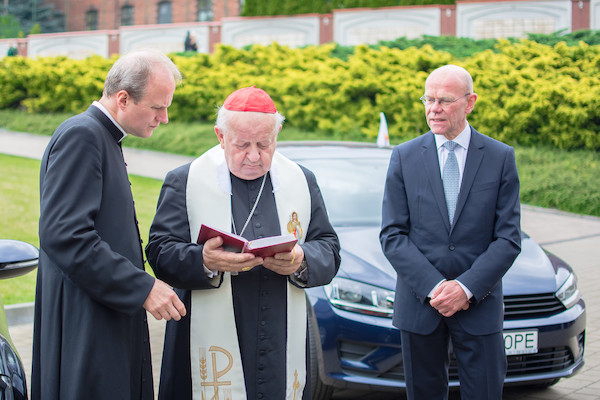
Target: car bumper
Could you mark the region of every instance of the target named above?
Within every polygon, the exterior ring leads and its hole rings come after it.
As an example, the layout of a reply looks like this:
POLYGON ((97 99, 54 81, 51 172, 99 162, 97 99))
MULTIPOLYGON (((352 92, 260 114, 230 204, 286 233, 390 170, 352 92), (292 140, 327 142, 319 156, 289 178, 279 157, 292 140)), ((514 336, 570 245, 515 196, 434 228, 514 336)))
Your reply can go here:
MULTIPOLYGON (((321 340, 321 351, 318 356, 320 379, 327 385, 340 389, 388 391, 404 390, 405 384, 400 341, 400 331, 392 325, 391 319, 360 314, 338 309, 332 306, 327 299, 322 288, 309 289, 309 296, 318 325, 318 335, 321 340)), ((586 316, 584 303, 581 299, 578 304, 570 309, 550 317, 513 321, 505 321, 504 330, 538 329, 538 352, 534 354, 509 356, 506 384, 526 384, 550 381, 572 375, 583 366, 586 316)), ((456 364, 452 359, 450 367, 450 387, 459 386, 456 364)))

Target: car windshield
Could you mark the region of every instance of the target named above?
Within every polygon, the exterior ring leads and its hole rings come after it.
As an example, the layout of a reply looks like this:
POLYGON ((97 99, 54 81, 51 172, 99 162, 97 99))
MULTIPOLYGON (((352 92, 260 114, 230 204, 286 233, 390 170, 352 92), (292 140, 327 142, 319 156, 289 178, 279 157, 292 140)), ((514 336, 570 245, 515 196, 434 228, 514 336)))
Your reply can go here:
POLYGON ((385 181, 388 165, 388 158, 382 157, 376 158, 343 158, 321 159, 298 159, 297 161, 315 173, 333 226, 375 225, 379 226, 381 222, 381 208, 385 181))

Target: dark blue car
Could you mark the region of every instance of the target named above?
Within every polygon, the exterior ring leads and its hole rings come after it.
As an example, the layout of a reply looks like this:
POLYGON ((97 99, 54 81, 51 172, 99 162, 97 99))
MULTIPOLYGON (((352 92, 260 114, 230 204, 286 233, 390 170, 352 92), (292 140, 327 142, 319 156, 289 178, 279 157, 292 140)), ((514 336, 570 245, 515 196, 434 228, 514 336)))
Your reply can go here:
MULTIPOLYGON (((1 298, 0 301, 0 400, 22 400, 27 399, 27 391, 26 374, 21 361, 11 340, 8 329, 6 316, 1 298)), ((34 246, 20 241, 0 239, 0 279, 7 279, 22 275, 31 271, 37 267, 38 263, 38 251, 34 246)))
MULTIPOLYGON (((335 389, 348 389, 378 391, 404 391, 405 383, 399 331, 391 324, 396 274, 382 252, 378 238, 381 224, 381 207, 385 179, 392 148, 379 148, 368 144, 333 142, 280 142, 277 150, 315 172, 332 222, 340 238, 342 251, 342 262, 338 273, 330 285, 307 290, 312 312, 309 320, 311 353, 311 383, 314 400, 330 399, 335 389)), ((586 317, 585 306, 577 287, 577 278, 568 264, 546 251, 524 233, 521 253, 503 279, 505 313, 504 332, 508 366, 506 384, 554 384, 561 378, 571 376, 583 366, 586 317)), ((451 357, 450 386, 459 386, 457 369, 451 357)))

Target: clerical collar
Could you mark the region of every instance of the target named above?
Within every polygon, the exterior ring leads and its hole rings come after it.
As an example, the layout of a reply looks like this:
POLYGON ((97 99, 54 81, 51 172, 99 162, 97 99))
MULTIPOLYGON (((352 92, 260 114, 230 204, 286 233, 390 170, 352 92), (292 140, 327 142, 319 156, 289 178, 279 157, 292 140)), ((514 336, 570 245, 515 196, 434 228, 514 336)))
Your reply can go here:
POLYGON ((105 114, 122 133, 124 135, 118 140, 119 144, 127 135, 127 134, 121 126, 116 121, 112 116, 108 110, 99 102, 95 100, 92 104, 105 114))

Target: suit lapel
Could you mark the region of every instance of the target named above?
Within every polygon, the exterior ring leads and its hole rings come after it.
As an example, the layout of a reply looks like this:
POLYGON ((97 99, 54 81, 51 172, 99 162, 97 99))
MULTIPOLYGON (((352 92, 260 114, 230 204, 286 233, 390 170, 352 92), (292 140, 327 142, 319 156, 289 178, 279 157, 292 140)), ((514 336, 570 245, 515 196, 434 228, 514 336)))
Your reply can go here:
POLYGON ((482 161, 484 153, 484 145, 481 139, 481 134, 471 127, 471 137, 462 181, 460 191, 458 196, 454 220, 457 221, 463 209, 477 173, 482 161))
POLYGON ((422 155, 423 164, 427 179, 433 192, 445 225, 447 230, 450 231, 449 217, 440 172, 437 149, 435 143, 434 134, 430 131, 424 138, 422 145, 423 146, 422 155))

